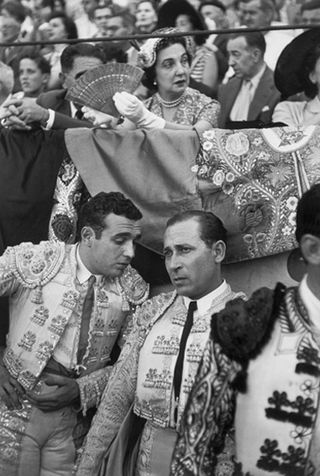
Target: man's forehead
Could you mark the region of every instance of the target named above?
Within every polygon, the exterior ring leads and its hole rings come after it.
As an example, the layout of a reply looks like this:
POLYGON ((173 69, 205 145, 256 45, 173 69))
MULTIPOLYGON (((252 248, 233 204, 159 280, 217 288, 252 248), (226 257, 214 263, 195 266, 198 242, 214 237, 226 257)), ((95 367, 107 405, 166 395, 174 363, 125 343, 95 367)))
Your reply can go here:
POLYGON ((261 5, 260 0, 251 0, 253 1, 245 2, 241 2, 241 3, 240 7, 242 11, 247 12, 253 12, 260 11, 261 9, 261 5))
POLYGON ((80 71, 86 71, 95 67, 99 66, 103 62, 98 58, 94 57, 82 56, 77 56, 74 58, 73 65, 71 71, 72 74, 76 74, 80 71))
POLYGON ((175 223, 171 225, 165 230, 164 239, 164 245, 176 245, 180 243, 185 243, 194 241, 199 239, 200 235, 200 227, 199 223, 196 219, 193 218, 180 222, 175 223))
POLYGON ((106 227, 112 234, 125 233, 140 234, 142 225, 141 220, 133 220, 121 215, 118 215, 111 213, 105 217, 104 222, 106 227))
POLYGON ((228 51, 232 51, 236 50, 241 51, 245 50, 247 48, 247 44, 245 38, 242 36, 238 36, 240 37, 234 38, 229 40, 227 44, 227 49, 228 51))
POLYGON ((104 7, 106 8, 99 8, 95 10, 94 14, 95 18, 104 17, 108 16, 109 17, 113 16, 112 15, 112 12, 110 8, 108 7, 104 7))

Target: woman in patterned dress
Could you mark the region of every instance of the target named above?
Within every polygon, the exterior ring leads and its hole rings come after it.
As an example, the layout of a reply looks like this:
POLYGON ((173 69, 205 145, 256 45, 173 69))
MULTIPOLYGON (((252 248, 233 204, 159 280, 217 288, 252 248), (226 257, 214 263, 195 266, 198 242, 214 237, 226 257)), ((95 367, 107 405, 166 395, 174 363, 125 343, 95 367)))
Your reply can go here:
MULTIPOLYGON (((190 74, 190 67, 194 45, 190 37, 172 37, 162 38, 150 38, 141 48, 138 56, 140 65, 145 71, 143 82, 154 94, 143 103, 134 95, 124 92, 114 94, 114 102, 120 114, 134 123, 136 127, 149 129, 156 128, 164 128, 178 130, 190 130, 194 129, 199 133, 217 126, 217 121, 220 108, 219 103, 194 89, 188 87, 190 74)), ((106 121, 105 115, 86 109, 85 117, 92 120, 96 126, 106 121)), ((177 28, 165 28, 156 32, 163 33, 179 33, 177 28)))

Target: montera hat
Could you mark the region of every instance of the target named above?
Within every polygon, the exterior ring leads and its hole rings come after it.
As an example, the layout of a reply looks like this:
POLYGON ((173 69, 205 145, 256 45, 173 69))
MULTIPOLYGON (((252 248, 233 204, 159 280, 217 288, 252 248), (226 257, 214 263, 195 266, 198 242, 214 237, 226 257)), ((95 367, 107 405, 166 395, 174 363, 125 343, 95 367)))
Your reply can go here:
POLYGON ((302 92, 304 88, 303 74, 303 68, 304 62, 307 56, 313 48, 320 44, 320 28, 313 28, 304 32, 295 38, 285 47, 280 56, 276 65, 274 76, 276 86, 281 93, 283 98, 287 98, 292 95, 302 92))

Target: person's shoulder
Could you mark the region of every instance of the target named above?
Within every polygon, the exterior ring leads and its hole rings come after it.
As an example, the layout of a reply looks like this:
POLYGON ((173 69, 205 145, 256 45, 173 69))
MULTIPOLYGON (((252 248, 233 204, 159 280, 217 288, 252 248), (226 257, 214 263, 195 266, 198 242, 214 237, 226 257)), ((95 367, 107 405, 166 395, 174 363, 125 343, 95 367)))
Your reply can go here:
POLYGON ((239 362, 244 362, 258 354, 271 335, 275 322, 278 316, 278 311, 287 291, 286 287, 282 284, 278 283, 274 290, 267 288, 260 288, 253 293, 250 299, 246 300, 239 296, 227 303, 224 309, 212 317, 211 326, 211 338, 220 344, 225 354, 229 357, 239 362))
POLYGON ((137 317, 137 324, 140 326, 147 327, 151 324, 167 310, 175 300, 177 295, 175 291, 165 293, 161 293, 145 301, 140 308, 137 317))
POLYGON ((214 104, 218 104, 218 102, 210 97, 193 88, 189 87, 188 87, 185 92, 187 102, 190 98, 194 103, 201 104, 210 104, 210 103, 214 104))
POLYGON ((58 272, 61 267, 65 257, 65 252, 66 246, 63 242, 47 241, 43 241, 38 244, 34 244, 30 242, 23 243, 17 246, 11 247, 6 250, 6 253, 9 258, 12 269, 19 282, 27 287, 33 288, 37 286, 46 284, 58 272))
POLYGON ((223 83, 219 86, 218 91, 218 97, 223 94, 228 94, 230 90, 236 88, 236 87, 240 87, 241 83, 241 79, 235 76, 233 76, 225 83, 223 83))
POLYGON ((296 101, 284 100, 286 101, 281 101, 276 105, 275 110, 275 111, 279 112, 280 111, 284 111, 293 113, 302 112, 304 109, 307 103, 307 101, 296 101))
POLYGON ((125 295, 126 300, 133 305, 137 305, 141 304, 148 298, 149 292, 149 285, 135 269, 129 264, 119 279, 120 285, 125 295))
POLYGON ((61 89, 55 89, 57 90, 53 90, 42 93, 39 95, 36 101, 37 103, 38 104, 44 107, 49 107, 55 105, 57 101, 65 99, 66 91, 67 90, 61 89))

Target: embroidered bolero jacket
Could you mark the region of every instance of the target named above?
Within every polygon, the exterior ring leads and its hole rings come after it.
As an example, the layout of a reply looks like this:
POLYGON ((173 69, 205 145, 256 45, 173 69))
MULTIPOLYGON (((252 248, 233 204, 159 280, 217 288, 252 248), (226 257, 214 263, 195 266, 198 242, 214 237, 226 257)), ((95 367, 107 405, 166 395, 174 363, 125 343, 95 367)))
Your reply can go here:
MULTIPOLYGON (((83 298, 76 283, 76 245, 66 245, 60 242, 47 242, 38 244, 24 243, 15 247, 8 248, 0 258, 0 294, 10 296, 10 326, 4 358, 4 363, 12 376, 27 390, 34 388, 43 370, 59 345, 61 339, 71 318, 80 326, 82 307, 80 303, 83 298)), ((83 411, 97 404, 104 388, 110 371, 105 368, 110 360, 110 354, 117 339, 121 347, 132 322, 132 312, 137 304, 141 304, 148 296, 148 286, 133 268, 129 266, 121 277, 111 280, 103 278, 95 286, 96 299, 90 324, 88 346, 84 359, 85 369, 77 380, 80 388, 80 394, 83 411)))
MULTIPOLYGON (((177 296, 176 292, 158 295, 145 302, 136 313, 136 324, 124 347, 119 359, 111 375, 87 438, 78 466, 77 476, 97 475, 105 453, 110 445, 131 405, 134 403, 134 413, 150 421, 155 425, 163 428, 171 426, 171 417, 174 410, 172 396, 174 367, 179 350, 182 331, 185 323, 187 312, 181 296, 177 296)), ((187 344, 185 357, 181 390, 178 409, 178 424, 197 370, 209 332, 211 316, 213 312, 223 309, 227 301, 235 297, 229 285, 226 284, 222 293, 215 298, 208 313, 195 319, 187 344)))

